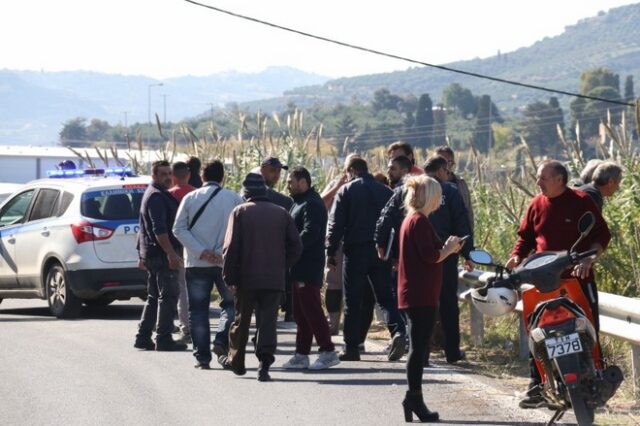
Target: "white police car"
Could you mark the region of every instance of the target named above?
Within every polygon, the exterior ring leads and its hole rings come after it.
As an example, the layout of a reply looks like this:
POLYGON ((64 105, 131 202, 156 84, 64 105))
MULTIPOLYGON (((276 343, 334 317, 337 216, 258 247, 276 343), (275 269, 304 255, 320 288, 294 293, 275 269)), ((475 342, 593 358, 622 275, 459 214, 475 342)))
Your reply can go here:
POLYGON ((128 177, 130 169, 102 169, 54 171, 49 173, 50 178, 30 182, 4 201, 0 207, 0 301, 4 298, 46 298, 52 313, 59 318, 71 318, 79 314, 82 303, 89 305, 106 305, 117 299, 146 296, 146 274, 137 268, 138 260, 136 245, 141 198, 150 181, 150 177, 128 177))

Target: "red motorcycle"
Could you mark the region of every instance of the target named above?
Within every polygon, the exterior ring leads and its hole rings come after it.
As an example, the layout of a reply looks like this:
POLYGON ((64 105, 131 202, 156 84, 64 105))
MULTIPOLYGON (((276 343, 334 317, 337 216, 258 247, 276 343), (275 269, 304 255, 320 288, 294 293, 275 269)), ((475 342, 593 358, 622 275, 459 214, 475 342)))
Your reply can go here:
POLYGON ((488 316, 500 316, 515 309, 517 298, 517 290, 521 290, 523 317, 528 335, 529 349, 541 378, 540 390, 547 407, 556 411, 548 425, 555 423, 569 408, 573 409, 579 426, 593 425, 595 409, 603 405, 613 396, 623 379, 620 368, 612 365, 606 366, 602 357, 597 334, 593 325, 593 316, 587 299, 577 279, 561 279, 562 275, 567 269, 596 254, 596 249, 580 253, 575 252, 575 248, 591 230, 595 222, 594 214, 587 212, 579 221, 580 237, 569 251, 553 252, 541 252, 527 258, 519 267, 512 271, 494 263, 490 254, 480 250, 470 252, 471 259, 476 263, 495 267, 496 275, 485 286, 471 291, 472 302, 479 311, 488 316))

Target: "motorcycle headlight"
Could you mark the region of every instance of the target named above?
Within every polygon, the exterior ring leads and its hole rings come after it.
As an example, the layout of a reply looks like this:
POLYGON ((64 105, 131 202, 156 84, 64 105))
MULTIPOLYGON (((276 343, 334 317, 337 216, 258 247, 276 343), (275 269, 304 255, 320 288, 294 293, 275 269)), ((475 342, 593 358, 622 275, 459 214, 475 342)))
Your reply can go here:
POLYGON ((538 343, 542 341, 546 338, 545 331, 538 327, 532 330, 530 334, 534 342, 538 343))

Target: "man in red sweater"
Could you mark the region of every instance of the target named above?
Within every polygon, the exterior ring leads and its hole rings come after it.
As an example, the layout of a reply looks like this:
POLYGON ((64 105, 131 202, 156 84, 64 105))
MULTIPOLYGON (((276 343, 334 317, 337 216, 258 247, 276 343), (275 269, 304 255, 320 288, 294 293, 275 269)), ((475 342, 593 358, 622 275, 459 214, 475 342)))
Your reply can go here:
MULTIPOLYGON (((181 342, 187 344, 191 343, 191 337, 188 318, 189 317, 188 300, 186 284, 186 270, 184 266, 178 270, 179 295, 178 306, 178 315, 180 324, 181 342)), ((172 173, 173 186, 167 191, 180 203, 185 196, 196 188, 189 184, 191 173, 188 165, 184 162, 175 162, 172 166, 172 173)), ((183 257, 182 253, 179 254, 183 257)))
MULTIPOLYGON (((568 177, 567 169, 559 161, 551 160, 540 165, 537 172, 537 184, 541 191, 531 202, 518 230, 518 238, 506 267, 515 269, 529 254, 545 251, 554 251, 569 250, 579 237, 578 221, 585 212, 592 211, 597 221, 590 233, 576 248, 580 252, 592 249, 597 249, 596 258, 602 254, 612 237, 607 225, 593 200, 585 193, 573 190, 567 187, 568 177)), ((599 329, 598 316, 598 295, 592 268, 595 258, 586 258, 571 271, 565 272, 566 276, 574 276, 579 279, 583 290, 590 303, 594 318, 596 331, 599 329)), ((536 408, 544 404, 539 389, 540 378, 532 360, 530 366, 531 380, 527 395, 520 403, 520 408, 536 408)))

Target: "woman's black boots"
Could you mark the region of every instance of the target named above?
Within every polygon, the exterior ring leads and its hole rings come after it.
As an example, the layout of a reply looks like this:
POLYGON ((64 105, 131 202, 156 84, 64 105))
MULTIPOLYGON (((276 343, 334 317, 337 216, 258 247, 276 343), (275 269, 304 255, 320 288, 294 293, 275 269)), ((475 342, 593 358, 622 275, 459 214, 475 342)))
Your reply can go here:
POLYGON ((438 413, 430 411, 426 406, 423 400, 423 396, 421 391, 407 391, 405 398, 402 403, 406 423, 407 422, 412 422, 414 413, 421 422, 436 422, 440 419, 438 413))

